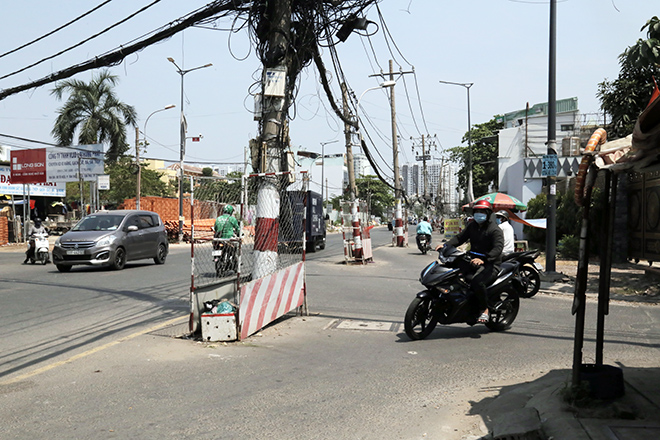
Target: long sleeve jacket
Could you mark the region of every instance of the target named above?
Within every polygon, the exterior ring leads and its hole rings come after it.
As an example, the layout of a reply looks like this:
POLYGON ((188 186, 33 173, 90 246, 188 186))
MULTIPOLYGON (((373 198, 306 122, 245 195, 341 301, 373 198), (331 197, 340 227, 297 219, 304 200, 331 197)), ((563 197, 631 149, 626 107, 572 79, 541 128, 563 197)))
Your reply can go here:
POLYGON ((488 221, 479 224, 475 221, 471 221, 463 231, 456 236, 450 239, 447 244, 453 246, 458 246, 470 240, 470 250, 485 255, 485 262, 499 265, 502 260, 501 256, 504 242, 502 231, 496 223, 495 223, 492 214, 488 221))

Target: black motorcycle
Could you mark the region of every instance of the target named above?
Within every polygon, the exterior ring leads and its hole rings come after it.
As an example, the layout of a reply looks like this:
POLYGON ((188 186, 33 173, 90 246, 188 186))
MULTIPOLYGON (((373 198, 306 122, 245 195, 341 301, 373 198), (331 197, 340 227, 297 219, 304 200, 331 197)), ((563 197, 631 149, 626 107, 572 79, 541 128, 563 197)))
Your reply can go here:
POLYGON ((212 255, 215 267, 216 276, 222 278, 236 273, 238 269, 236 254, 238 245, 238 239, 234 238, 228 239, 218 238, 214 238, 212 255))
MULTIPOLYGON (((471 252, 465 253, 453 247, 445 246, 440 252, 439 261, 434 261, 423 269, 420 275, 420 281, 427 289, 419 292, 408 308, 404 320, 405 333, 413 340, 425 339, 439 323, 444 325, 456 323, 476 324, 481 313, 476 296, 469 288, 470 277, 465 277, 459 267, 468 263, 473 258, 481 255, 471 252)), ((495 280, 487 288, 487 294, 489 314, 489 321, 484 325, 492 331, 502 331, 510 328, 516 317, 519 309, 519 296, 522 289, 522 284, 516 274, 519 265, 516 261, 503 263, 495 280)))
POLYGON ((426 234, 417 234, 416 237, 417 246, 421 253, 425 255, 427 251, 431 249, 430 245, 431 239, 430 235, 426 234))
POLYGON ((523 291, 520 296, 524 298, 531 298, 540 290, 540 274, 543 270, 543 267, 534 260, 540 255, 540 251, 536 250, 530 250, 532 251, 518 252, 514 252, 504 257, 502 261, 507 262, 515 261, 519 263, 518 275, 523 285, 523 291))

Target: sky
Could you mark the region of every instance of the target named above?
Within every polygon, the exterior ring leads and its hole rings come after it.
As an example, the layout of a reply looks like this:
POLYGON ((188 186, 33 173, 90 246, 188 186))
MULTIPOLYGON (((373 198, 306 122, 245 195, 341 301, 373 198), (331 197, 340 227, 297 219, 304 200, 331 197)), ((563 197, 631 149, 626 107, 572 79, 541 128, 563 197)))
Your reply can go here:
MULTIPOLYGON (((549 2, 538 0, 383 0, 379 5, 387 28, 381 25, 375 6, 367 10, 369 39, 354 33, 336 47, 340 62, 355 98, 362 96, 359 113, 370 118, 367 126, 383 175, 391 179, 393 161, 389 96, 377 87, 383 79, 372 75, 387 71, 390 58, 397 72, 415 72, 398 75, 395 92, 400 164, 414 163, 422 134, 433 139, 432 155, 439 158, 444 150, 460 144, 467 127, 467 88, 438 82, 474 83, 470 90, 470 114, 472 124, 484 123, 498 115, 548 101, 549 2), (385 37, 391 35, 388 47, 385 37)), ((203 136, 200 142, 187 142, 185 162, 205 166, 243 161, 246 144, 258 134, 258 124, 253 118, 253 97, 261 68, 245 29, 230 33, 231 19, 217 20, 215 29, 192 28, 130 56, 109 71, 120 78, 116 93, 121 101, 136 107, 142 138, 145 131, 150 145, 143 156, 178 162, 181 77, 167 58, 171 56, 183 70, 212 63, 210 67, 187 73, 184 78, 184 106, 189 136, 203 136), (173 103, 177 107, 153 113, 173 103)), ((618 77, 618 55, 647 33, 639 31, 649 18, 659 14, 657 0, 559 0, 557 4, 557 99, 577 97, 581 114, 597 113, 600 107, 596 96, 598 83, 618 77)), ((99 37, 15 75, 0 80, 0 90, 21 85, 108 52, 207 4, 208 0, 162 0, 140 14, 99 37)), ((332 112, 312 64, 301 73, 290 129, 292 146, 310 151, 331 154, 345 152, 343 125, 332 112)), ((23 49, 0 57, 0 76, 5 76, 66 49, 127 17, 153 0, 113 0, 74 24, 23 49)), ((4 98, 0 103, 0 145, 34 148, 44 145, 11 139, 4 134, 54 144, 51 132, 61 102, 51 95, 52 84, 4 98)), ((3 25, 1 29, 0 50, 3 54, 51 31, 103 2, 32 0, 28 2, 3 2, 3 25)), ((96 71, 86 71, 73 77, 88 82, 96 71)), ((340 96, 336 78, 332 77, 335 96, 340 96)), ((132 129, 127 136, 134 147, 135 134, 132 129)), ((328 50, 322 52, 326 65, 330 65, 328 50)))

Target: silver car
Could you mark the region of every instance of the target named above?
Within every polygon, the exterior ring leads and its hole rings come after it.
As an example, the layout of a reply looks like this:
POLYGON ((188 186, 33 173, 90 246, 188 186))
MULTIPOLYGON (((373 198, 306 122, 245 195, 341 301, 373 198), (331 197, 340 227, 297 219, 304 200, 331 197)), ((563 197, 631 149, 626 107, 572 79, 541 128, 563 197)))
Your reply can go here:
POLYGON ((60 272, 68 272, 73 265, 89 265, 110 266, 118 270, 123 269, 127 261, 151 258, 157 264, 164 264, 168 253, 168 241, 163 222, 158 214, 150 211, 132 210, 117 210, 115 211, 102 211, 87 216, 81 220, 70 230, 56 240, 52 253, 53 261, 60 272))

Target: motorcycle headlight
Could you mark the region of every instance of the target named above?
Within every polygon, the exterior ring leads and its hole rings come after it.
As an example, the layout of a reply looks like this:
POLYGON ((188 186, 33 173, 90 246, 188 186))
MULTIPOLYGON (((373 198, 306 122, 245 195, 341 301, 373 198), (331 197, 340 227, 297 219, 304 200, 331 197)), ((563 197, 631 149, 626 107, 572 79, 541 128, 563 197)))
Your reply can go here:
POLYGON ((96 246, 99 247, 103 247, 111 245, 115 240, 117 238, 113 235, 111 235, 103 237, 96 242, 96 246))

